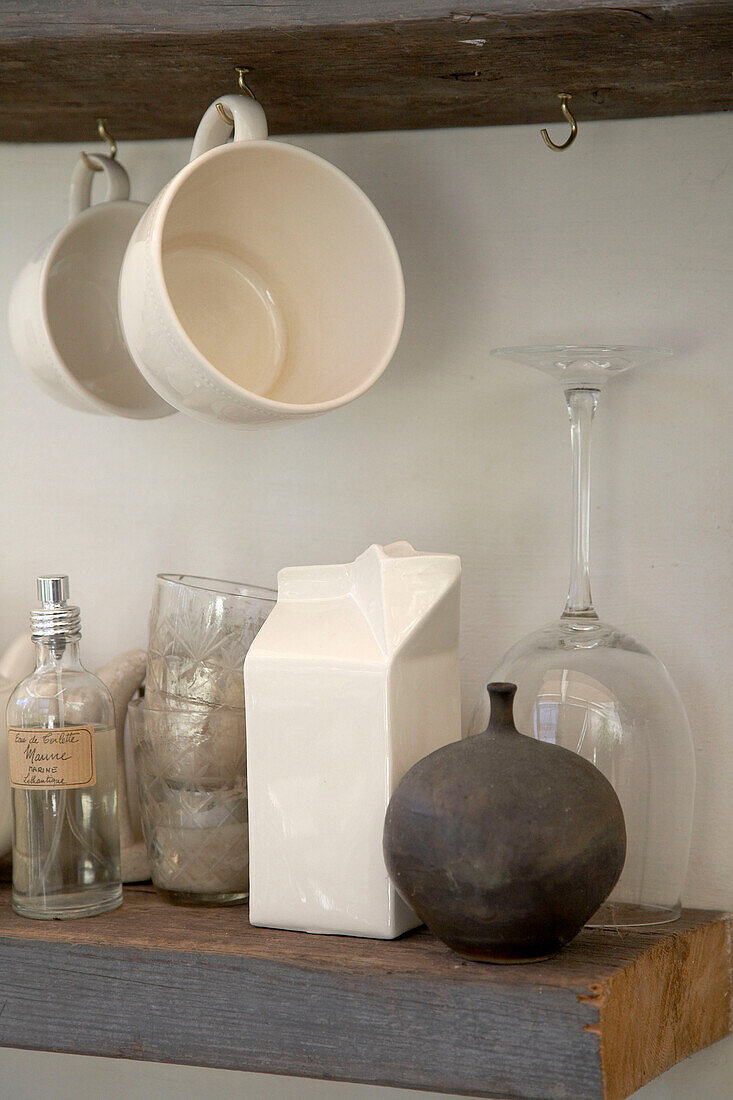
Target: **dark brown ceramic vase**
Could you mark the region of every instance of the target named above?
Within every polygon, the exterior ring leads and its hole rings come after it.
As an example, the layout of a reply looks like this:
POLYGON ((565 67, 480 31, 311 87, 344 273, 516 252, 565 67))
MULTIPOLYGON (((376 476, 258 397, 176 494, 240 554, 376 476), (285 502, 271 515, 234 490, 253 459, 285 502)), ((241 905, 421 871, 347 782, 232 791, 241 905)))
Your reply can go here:
POLYGON ((622 871, 626 848, 625 824, 619 800, 609 782, 594 766, 574 752, 518 734, 512 716, 515 684, 488 684, 492 717, 485 732, 439 749, 418 762, 402 779, 389 803, 384 830, 384 860, 397 889, 431 930, 456 952, 476 960, 505 963, 534 961, 552 956, 570 941, 609 895, 622 871))

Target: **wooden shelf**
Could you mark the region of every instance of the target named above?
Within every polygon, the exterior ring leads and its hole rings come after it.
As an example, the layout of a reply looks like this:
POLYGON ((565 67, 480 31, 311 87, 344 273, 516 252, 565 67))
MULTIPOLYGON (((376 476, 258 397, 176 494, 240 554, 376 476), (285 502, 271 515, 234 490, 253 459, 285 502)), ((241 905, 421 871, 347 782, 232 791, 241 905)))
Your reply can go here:
POLYGON ((391 942, 321 936, 251 928, 245 909, 182 909, 162 902, 150 887, 126 887, 124 907, 108 916, 68 922, 34 922, 17 917, 10 908, 8 887, 0 892, 0 1045, 6 1046, 217 1067, 409 1087, 516 1100, 620 1100, 681 1059, 728 1034, 730 1026, 730 922, 717 913, 687 910, 680 921, 662 930, 624 933, 584 932, 558 958, 542 964, 502 967, 462 961, 424 930, 391 942))
POLYGON ((694 113, 729 109, 732 97, 733 9, 729 0, 613 0, 494 0, 489 4, 460 6, 445 0, 277 0, 267 3, 172 0, 141 4, 135 0, 28 0, 0 0, 0 141, 96 140, 95 116, 106 115, 116 138, 190 137, 204 109, 215 95, 236 90, 234 66, 250 66, 252 85, 266 109, 273 133, 374 130, 558 121, 563 127, 556 96, 569 91, 578 120, 694 113))

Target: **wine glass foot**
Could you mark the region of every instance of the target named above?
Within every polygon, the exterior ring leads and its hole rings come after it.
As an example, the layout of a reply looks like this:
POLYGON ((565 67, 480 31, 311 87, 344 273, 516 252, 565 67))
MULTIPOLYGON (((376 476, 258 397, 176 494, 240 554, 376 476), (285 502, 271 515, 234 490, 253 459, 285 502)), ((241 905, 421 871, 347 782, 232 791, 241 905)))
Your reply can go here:
POLYGON ((670 923, 676 921, 682 912, 679 904, 667 906, 644 904, 636 904, 606 901, 588 922, 586 927, 590 929, 604 929, 609 930, 641 928, 670 923))
POLYGON ((667 348, 620 345, 608 346, 585 346, 565 345, 557 346, 510 347, 492 349, 490 354, 494 357, 530 366, 547 374, 559 381, 564 389, 585 388, 600 391, 610 378, 631 368, 669 358, 673 353, 667 348))

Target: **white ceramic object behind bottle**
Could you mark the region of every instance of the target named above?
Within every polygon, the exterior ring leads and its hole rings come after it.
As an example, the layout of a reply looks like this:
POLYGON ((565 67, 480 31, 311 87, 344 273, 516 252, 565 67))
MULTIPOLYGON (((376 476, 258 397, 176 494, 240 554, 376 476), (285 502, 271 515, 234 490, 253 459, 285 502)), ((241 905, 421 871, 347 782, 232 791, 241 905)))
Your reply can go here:
POLYGON ((129 200, 129 179, 123 167, 106 155, 88 154, 77 162, 70 187, 69 220, 64 228, 43 244, 21 271, 14 284, 9 303, 9 334, 17 359, 42 390, 57 401, 76 410, 137 419, 157 418, 174 412, 143 379, 130 356, 121 331, 117 308, 119 272, 129 239, 146 206, 129 200), (103 172, 107 187, 104 201, 90 207, 94 167, 103 172))
POLYGON ((150 877, 150 865, 141 829, 137 801, 136 778, 132 753, 129 754, 130 764, 129 768, 125 735, 128 706, 133 698, 142 689, 145 679, 147 655, 144 650, 133 650, 121 654, 95 673, 111 693, 114 702, 116 734, 117 772, 117 804, 120 838, 122 883, 147 881, 150 877))
POLYGON ((381 848, 384 817, 393 788, 411 766, 434 749, 460 738, 460 695, 458 658, 460 559, 455 555, 417 553, 409 543, 400 542, 384 547, 373 545, 352 564, 284 569, 279 573, 279 601, 252 644, 245 662, 245 687, 250 835, 250 921, 255 925, 391 939, 421 923, 397 894, 386 871, 381 848))
POLYGON ((120 314, 127 344, 142 374, 166 401, 199 419, 244 427, 312 417, 360 397, 378 379, 390 361, 400 336, 404 317, 404 286, 399 257, 383 219, 365 194, 335 166, 302 148, 268 140, 265 115, 259 104, 246 96, 226 95, 209 106, 197 130, 190 162, 160 193, 135 229, 125 256, 120 279, 120 314), (231 115, 235 131, 225 122, 219 108, 231 115))
POLYGON ((9 762, 7 737, 6 706, 11 693, 17 684, 32 672, 35 666, 35 647, 28 634, 24 633, 13 641, 0 658, 0 857, 9 854, 12 849, 12 803, 9 779, 9 762))

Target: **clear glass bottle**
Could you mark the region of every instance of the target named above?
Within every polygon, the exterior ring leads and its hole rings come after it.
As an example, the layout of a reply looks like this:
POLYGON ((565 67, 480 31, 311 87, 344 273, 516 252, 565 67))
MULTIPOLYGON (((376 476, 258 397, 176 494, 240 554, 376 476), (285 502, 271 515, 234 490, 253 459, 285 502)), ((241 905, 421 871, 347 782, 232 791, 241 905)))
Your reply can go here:
POLYGON ((13 808, 13 909, 25 917, 51 919, 89 916, 112 910, 122 903, 118 817, 114 702, 104 684, 82 666, 79 658, 80 608, 68 605, 68 576, 44 576, 36 581, 42 608, 31 611, 31 635, 37 649, 37 669, 14 689, 6 706, 13 808))

